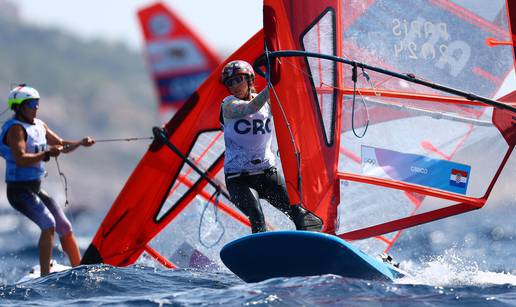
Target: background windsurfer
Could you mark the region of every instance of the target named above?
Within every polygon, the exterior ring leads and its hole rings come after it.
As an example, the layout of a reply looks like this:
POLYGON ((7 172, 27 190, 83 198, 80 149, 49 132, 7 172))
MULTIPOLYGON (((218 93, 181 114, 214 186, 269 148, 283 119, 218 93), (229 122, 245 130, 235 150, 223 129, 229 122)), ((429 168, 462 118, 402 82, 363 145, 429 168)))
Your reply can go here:
POLYGON ((36 89, 22 84, 13 89, 9 94, 8 105, 16 114, 2 126, 1 135, 0 151, 6 162, 6 168, 7 198, 12 206, 38 225, 42 231, 39 241, 39 251, 41 276, 47 275, 50 269, 54 232, 59 234, 62 247, 69 258, 71 266, 80 265, 80 252, 69 221, 60 206, 40 187, 42 179, 45 175, 44 161, 49 161, 50 157, 57 157, 61 152, 68 153, 81 146, 90 146, 96 142, 88 136, 79 141, 64 141, 42 121, 36 118, 40 96, 36 89))
POLYGON ((285 186, 284 179, 275 167, 275 156, 271 149, 273 124, 269 101, 268 87, 257 94, 254 84, 255 73, 251 65, 244 61, 238 60, 227 63, 222 71, 221 80, 231 95, 227 96, 222 102, 221 113, 221 122, 224 132, 225 148, 225 156, 224 169, 227 187, 233 203, 249 218, 253 233, 267 231, 266 225, 259 198, 265 199, 272 205, 287 215, 294 223, 297 230, 311 230, 320 231, 322 227, 322 220, 318 217, 304 208, 300 205, 291 205, 285 186))

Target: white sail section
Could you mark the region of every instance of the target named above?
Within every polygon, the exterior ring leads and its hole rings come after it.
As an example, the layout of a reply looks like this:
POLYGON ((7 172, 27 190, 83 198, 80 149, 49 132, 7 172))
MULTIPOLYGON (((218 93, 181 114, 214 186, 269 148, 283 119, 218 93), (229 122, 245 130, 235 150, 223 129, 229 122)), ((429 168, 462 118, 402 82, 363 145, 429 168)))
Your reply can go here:
MULTIPOLYGON (((410 6, 418 10, 407 9, 407 3, 402 1, 386 0, 372 1, 342 0, 344 35, 343 43, 345 56, 355 60, 405 73, 411 73, 421 78, 444 85, 472 92, 485 97, 493 97, 499 87, 513 67, 513 56, 511 46, 499 45, 491 47, 485 42, 489 37, 501 41, 509 41, 508 17, 504 0, 480 1, 415 0, 410 2, 410 6)), ((395 79, 370 73, 374 87, 393 90, 429 92, 430 90, 395 79)))
MULTIPOLYGON (((344 109, 341 142, 340 172, 393 180, 478 199, 485 194, 507 152, 509 146, 492 120, 493 108, 470 103, 432 89, 373 72, 360 70, 354 102, 350 67, 345 67, 344 84, 349 93, 343 96, 344 109)), ((516 89, 514 78, 514 63, 512 47, 503 45, 489 46, 485 41, 490 38, 500 41, 510 40, 505 0, 485 1, 467 1, 415 0, 409 4, 418 10, 408 9, 405 1, 384 0, 372 1, 342 0, 343 41, 344 55, 350 59, 408 74, 433 82, 490 98, 497 98, 516 89)), ((349 181, 342 181, 338 233, 344 233, 456 204, 454 201, 349 181)), ((374 253, 392 245, 398 234, 392 233, 369 241, 360 246, 374 253)))

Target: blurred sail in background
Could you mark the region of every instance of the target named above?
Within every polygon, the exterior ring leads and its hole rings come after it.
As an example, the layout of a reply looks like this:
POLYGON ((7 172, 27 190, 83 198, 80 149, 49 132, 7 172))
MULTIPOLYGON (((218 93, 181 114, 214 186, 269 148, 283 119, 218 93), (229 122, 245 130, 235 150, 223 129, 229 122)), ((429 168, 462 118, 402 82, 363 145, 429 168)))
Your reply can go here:
POLYGON ((159 101, 159 110, 161 122, 166 123, 177 110, 183 105, 186 100, 209 75, 212 71, 221 61, 218 57, 196 33, 171 10, 161 3, 157 3, 139 10, 138 16, 145 42, 145 53, 150 73, 153 80, 159 101))

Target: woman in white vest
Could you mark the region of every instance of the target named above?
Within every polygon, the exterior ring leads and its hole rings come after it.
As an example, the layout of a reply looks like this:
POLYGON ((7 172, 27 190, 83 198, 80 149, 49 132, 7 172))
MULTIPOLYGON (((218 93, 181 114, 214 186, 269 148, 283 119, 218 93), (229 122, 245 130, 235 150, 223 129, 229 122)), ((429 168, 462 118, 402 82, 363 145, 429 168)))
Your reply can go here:
POLYGON ((7 105, 15 112, 14 116, 3 125, 0 136, 0 153, 6 161, 6 169, 5 180, 7 184, 7 198, 13 207, 38 225, 41 230, 39 242, 39 252, 41 276, 47 275, 50 269, 54 232, 58 233, 61 242, 62 248, 68 256, 72 266, 80 265, 80 252, 69 221, 61 208, 40 186, 45 173, 44 163, 52 157, 56 157, 61 153, 68 153, 81 146, 90 146, 95 142, 92 138, 86 137, 79 141, 64 141, 43 122, 36 117, 39 106, 40 95, 34 88, 21 84, 10 92, 7 105))
POLYGON ((267 231, 266 225, 259 198, 265 199, 272 205, 287 215, 294 223, 297 230, 311 230, 320 231, 322 227, 322 220, 300 205, 291 205, 286 190, 284 180, 275 167, 275 156, 271 148, 273 127, 272 116, 269 101, 268 87, 257 95, 254 85, 254 70, 248 62, 238 60, 230 62, 222 69, 221 80, 230 94, 223 100, 221 110, 221 123, 224 131, 225 149, 225 158, 224 169, 227 188, 230 194, 232 202, 249 218, 253 233, 267 231))

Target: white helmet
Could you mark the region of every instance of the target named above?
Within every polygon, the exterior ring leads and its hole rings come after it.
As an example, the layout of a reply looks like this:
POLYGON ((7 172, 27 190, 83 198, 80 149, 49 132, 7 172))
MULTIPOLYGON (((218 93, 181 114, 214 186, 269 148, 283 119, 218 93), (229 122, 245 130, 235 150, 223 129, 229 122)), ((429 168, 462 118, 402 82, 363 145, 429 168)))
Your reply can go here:
POLYGON ((37 90, 24 84, 20 84, 20 85, 10 91, 8 101, 8 107, 12 109, 14 105, 21 105, 24 101, 32 99, 40 99, 40 96, 37 90))

